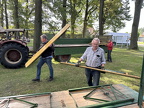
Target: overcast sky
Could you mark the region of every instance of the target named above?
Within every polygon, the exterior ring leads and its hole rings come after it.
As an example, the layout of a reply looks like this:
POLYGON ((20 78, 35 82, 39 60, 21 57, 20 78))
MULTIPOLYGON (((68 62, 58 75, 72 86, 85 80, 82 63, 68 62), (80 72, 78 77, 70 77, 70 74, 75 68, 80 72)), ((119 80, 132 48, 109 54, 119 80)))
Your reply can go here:
MULTIPOLYGON (((134 11, 135 5, 134 7, 135 3, 136 2, 130 2, 130 8, 131 12, 130 13, 132 17, 132 20, 130 21, 126 21, 126 27, 122 29, 119 31, 117 32, 121 33, 125 33, 126 32, 131 33, 132 25, 133 21, 134 11)), ((139 28, 143 28, 144 26, 144 8, 142 8, 140 17, 139 28)))

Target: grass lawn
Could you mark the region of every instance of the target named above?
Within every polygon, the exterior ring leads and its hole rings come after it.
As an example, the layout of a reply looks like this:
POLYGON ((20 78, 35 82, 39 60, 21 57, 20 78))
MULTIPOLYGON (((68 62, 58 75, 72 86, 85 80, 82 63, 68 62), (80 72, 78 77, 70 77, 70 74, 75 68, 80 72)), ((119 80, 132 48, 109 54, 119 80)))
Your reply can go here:
MULTIPOLYGON (((86 79, 83 68, 80 68, 72 66, 61 64, 53 60, 54 76, 54 80, 51 82, 47 82, 46 77, 47 79, 49 75, 49 71, 46 64, 44 65, 43 65, 41 77, 42 82, 32 82, 31 79, 35 78, 36 72, 36 67, 38 60, 31 65, 27 68, 13 69, 7 69, 0 65, 0 80, 1 78, 0 85, 0 96, 18 95, 23 94, 40 93, 45 92, 49 92, 65 90, 73 88, 78 88, 87 86, 86 79)), ((144 48, 140 47, 139 51, 128 50, 125 48, 114 48, 114 49, 112 53, 113 61, 112 63, 107 63, 104 68, 108 69, 118 71, 126 72, 132 75, 139 76, 141 75, 142 61, 144 48)), ((137 91, 139 90, 139 79, 129 78, 128 77, 111 74, 105 73, 107 74, 101 74, 101 78, 100 83, 101 85, 110 84, 123 84, 137 91)), ((82 55, 80 54, 76 54, 78 55, 72 55, 71 63, 72 62, 77 62, 78 58, 82 55)))

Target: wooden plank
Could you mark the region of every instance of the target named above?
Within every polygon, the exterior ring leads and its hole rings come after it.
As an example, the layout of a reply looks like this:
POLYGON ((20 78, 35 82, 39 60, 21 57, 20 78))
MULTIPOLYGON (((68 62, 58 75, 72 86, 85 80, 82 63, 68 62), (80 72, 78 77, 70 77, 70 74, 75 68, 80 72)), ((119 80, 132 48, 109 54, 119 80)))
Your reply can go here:
MULTIPOLYGON (((106 70, 99 69, 85 66, 78 66, 81 68, 86 68, 96 70, 102 72, 110 73, 111 74, 115 74, 127 77, 135 78, 136 79, 140 79, 140 77, 139 76, 129 75, 121 73, 114 72, 106 70)), ((74 66, 76 65, 71 63, 65 62, 60 62, 60 63, 68 65, 74 66)))
POLYGON ((47 48, 56 40, 68 29, 70 25, 68 24, 66 24, 53 38, 47 43, 35 54, 26 62, 25 67, 27 67, 35 61, 47 48))
POLYGON ((76 106, 74 102, 72 97, 70 96, 68 91, 60 91, 58 92, 54 92, 52 93, 51 102, 51 108, 76 108, 76 106))
MULTIPOLYGON (((38 104, 38 108, 76 108, 81 107, 88 108, 88 106, 95 106, 92 108, 96 108, 94 107, 102 102, 100 102, 96 100, 92 100, 86 99, 85 100, 83 96, 87 95, 90 91, 91 92, 94 88, 89 87, 89 90, 88 87, 84 87, 83 89, 79 88, 73 90, 67 91, 69 90, 63 91, 53 92, 50 94, 42 93, 38 93, 38 95, 32 94, 26 95, 10 96, 3 98, 5 97, 0 98, 0 108, 1 106, 5 107, 6 106, 12 108, 29 108, 33 105, 23 102, 12 99, 15 97, 19 99, 21 99, 32 103, 36 103, 38 104), (5 100, 6 99, 10 99, 10 101, 8 102, 1 102, 5 100)), ((113 108, 113 107, 118 108, 138 108, 136 102, 137 104, 138 98, 138 92, 135 91, 124 85, 120 84, 117 84, 112 86, 114 87, 121 92, 131 98, 134 98, 134 101, 132 102, 127 102, 119 103, 112 107, 111 107, 107 106, 101 107, 99 108, 113 108)), ((106 97, 102 91, 98 88, 95 92, 92 93, 90 97, 94 98, 107 99, 109 98, 107 97, 106 97)), ((108 89, 108 86, 107 87, 108 89)))

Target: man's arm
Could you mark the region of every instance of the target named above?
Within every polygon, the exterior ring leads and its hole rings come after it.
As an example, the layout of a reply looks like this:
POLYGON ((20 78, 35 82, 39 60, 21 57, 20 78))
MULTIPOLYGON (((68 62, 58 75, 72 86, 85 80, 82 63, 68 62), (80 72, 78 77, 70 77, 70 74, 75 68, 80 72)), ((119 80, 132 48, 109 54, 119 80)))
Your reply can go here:
POLYGON ((105 57, 105 53, 103 49, 102 52, 102 65, 101 65, 103 68, 106 63, 105 57))

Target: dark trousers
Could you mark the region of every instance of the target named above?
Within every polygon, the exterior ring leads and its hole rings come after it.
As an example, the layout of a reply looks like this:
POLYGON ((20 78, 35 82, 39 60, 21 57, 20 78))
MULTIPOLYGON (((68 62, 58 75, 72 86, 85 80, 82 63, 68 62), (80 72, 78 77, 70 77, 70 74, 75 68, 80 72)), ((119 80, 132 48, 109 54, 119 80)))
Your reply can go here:
POLYGON ((91 86, 95 86, 99 85, 100 76, 100 72, 95 70, 89 69, 85 69, 85 73, 87 80, 88 85, 91 86))
POLYGON ((111 54, 112 50, 108 50, 107 55, 107 61, 112 62, 111 54))

